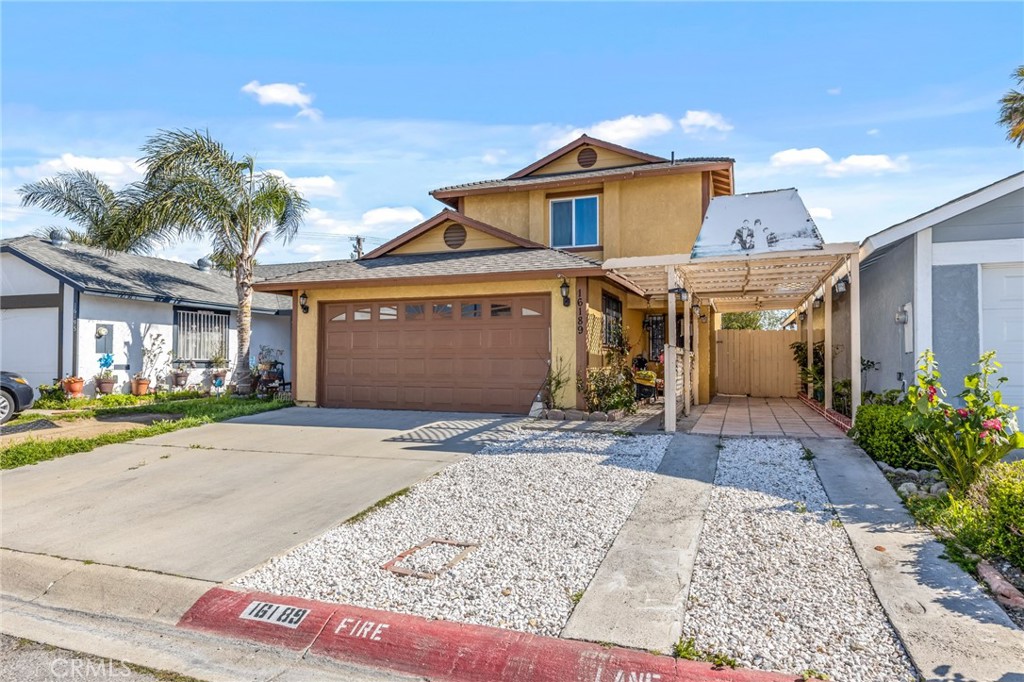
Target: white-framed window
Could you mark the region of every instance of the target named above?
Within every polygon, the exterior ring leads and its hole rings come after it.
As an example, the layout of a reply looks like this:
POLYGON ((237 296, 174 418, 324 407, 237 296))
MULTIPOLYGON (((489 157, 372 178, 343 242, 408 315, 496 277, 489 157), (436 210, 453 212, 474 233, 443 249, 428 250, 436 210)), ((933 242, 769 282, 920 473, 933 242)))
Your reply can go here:
POLYGON ((174 347, 175 355, 182 360, 202 362, 208 361, 217 356, 228 357, 230 314, 210 311, 176 309, 175 314, 175 340, 174 347))
POLYGON ((592 246, 599 246, 599 211, 598 196, 581 196, 562 199, 554 199, 550 201, 551 247, 558 248, 592 246))

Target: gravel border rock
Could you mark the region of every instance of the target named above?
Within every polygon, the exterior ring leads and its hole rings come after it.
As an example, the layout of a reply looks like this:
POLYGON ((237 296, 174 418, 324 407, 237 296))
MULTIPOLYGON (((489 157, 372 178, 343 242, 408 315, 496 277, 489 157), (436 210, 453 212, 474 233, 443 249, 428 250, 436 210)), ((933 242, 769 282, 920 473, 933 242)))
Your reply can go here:
POLYGON ((900 682, 918 679, 867 579, 811 465, 799 443, 790 439, 726 439, 703 527, 689 597, 682 624, 684 638, 694 637, 697 646, 733 656, 742 666, 798 674, 811 668, 843 682, 900 682))
MULTIPOLYGON (((513 430, 485 448, 411 488, 408 494, 354 523, 341 525, 239 578, 235 584, 243 588, 556 636, 565 624, 574 604, 572 596, 586 588, 619 530, 650 483, 671 439, 663 434, 626 437, 607 434, 513 430), (432 536, 479 544, 464 558, 434 580, 397 575, 380 566, 432 536)), ((412 556, 404 565, 421 565, 412 556)))

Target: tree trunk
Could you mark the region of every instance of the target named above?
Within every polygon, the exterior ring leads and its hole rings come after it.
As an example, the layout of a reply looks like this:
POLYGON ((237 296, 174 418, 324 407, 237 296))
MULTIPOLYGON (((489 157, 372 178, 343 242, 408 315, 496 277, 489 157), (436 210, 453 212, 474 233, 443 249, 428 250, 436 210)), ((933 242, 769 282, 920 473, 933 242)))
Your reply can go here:
POLYGON ((238 298, 237 323, 238 350, 236 360, 235 381, 237 393, 247 396, 253 389, 252 383, 253 379, 250 369, 251 339, 251 322, 253 291, 252 287, 253 271, 252 265, 243 258, 239 263, 236 270, 236 290, 238 298))

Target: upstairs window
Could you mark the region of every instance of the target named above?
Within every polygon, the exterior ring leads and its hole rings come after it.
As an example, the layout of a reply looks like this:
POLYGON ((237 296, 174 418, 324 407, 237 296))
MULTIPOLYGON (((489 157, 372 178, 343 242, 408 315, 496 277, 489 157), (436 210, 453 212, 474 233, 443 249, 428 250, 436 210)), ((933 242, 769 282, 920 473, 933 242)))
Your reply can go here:
POLYGON ((593 196, 551 200, 551 247, 558 248, 594 246, 599 245, 598 236, 598 197, 593 196))

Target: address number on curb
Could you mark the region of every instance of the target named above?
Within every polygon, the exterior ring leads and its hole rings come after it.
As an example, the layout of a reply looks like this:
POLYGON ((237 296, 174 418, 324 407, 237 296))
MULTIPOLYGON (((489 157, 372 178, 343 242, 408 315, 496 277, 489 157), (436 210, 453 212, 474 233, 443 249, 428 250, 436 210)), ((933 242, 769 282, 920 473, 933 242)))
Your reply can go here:
POLYGON ((298 627, 309 613, 308 609, 260 601, 252 601, 239 617, 242 619, 259 621, 294 629, 298 627))

